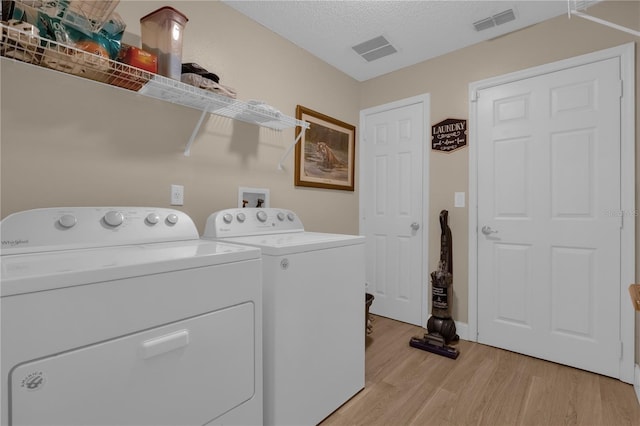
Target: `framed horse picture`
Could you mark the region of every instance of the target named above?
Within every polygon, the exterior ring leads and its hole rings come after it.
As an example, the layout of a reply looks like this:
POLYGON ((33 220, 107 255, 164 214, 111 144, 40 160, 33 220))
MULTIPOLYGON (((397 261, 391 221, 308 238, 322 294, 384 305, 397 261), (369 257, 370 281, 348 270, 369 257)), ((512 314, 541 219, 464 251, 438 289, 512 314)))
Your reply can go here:
MULTIPOLYGON (((295 185, 299 186, 354 191, 355 161, 355 126, 343 122, 302 106, 298 105, 296 109, 296 118, 308 122, 310 126, 296 146, 295 151, 295 185)), ((301 130, 299 126, 296 130, 296 137, 301 130)))

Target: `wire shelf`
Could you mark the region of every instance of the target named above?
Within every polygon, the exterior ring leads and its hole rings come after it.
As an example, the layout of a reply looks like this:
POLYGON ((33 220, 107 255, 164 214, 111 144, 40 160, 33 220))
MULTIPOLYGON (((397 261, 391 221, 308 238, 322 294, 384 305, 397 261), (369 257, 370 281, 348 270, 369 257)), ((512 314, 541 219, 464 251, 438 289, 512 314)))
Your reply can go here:
POLYGON ((289 117, 263 104, 254 104, 231 98, 112 60, 107 57, 85 51, 78 48, 46 39, 32 33, 19 23, 13 25, 2 23, 2 41, 0 45, 0 56, 107 84, 134 91, 145 96, 233 119, 242 121, 277 130, 282 130, 299 126, 306 130, 310 123, 289 117))

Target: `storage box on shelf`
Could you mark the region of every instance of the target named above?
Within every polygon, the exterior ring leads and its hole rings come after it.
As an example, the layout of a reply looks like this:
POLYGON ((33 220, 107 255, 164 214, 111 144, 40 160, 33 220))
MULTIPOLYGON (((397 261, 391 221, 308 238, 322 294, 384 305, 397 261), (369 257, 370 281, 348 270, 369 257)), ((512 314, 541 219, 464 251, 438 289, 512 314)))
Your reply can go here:
POLYGON ((61 22, 67 25, 70 25, 84 32, 98 32, 109 19, 119 3, 120 0, 52 0, 37 2, 26 0, 15 0, 19 3, 28 7, 33 7, 53 16, 59 17, 61 22))

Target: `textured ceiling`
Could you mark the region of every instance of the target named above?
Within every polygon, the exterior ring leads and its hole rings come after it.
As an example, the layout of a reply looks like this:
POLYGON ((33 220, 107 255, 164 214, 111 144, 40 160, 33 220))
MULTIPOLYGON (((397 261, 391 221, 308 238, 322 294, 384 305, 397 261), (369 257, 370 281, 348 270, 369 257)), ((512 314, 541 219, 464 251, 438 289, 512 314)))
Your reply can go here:
POLYGON ((251 1, 223 0, 231 7, 359 81, 364 81, 491 38, 497 37, 559 15, 567 13, 567 0, 485 0, 359 1, 292 1, 270 0, 251 1), (399 52, 369 63, 350 48, 380 35, 384 36, 399 52), (513 9, 516 20, 479 32, 475 30, 473 23, 509 9, 513 9))

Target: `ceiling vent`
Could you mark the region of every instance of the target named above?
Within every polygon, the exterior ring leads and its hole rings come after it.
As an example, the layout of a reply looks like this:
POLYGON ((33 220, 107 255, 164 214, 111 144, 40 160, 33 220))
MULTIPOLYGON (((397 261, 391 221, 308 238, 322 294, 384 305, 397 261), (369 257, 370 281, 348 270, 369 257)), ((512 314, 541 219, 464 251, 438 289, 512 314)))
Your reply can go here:
POLYGON ((513 9, 509 9, 504 11, 487 18, 474 22, 473 24, 477 32, 478 31, 482 31, 498 25, 502 25, 503 24, 512 21, 516 19, 513 9))
POLYGON ((379 36, 352 47, 353 50, 369 62, 379 59, 397 52, 397 49, 393 46, 390 43, 384 36, 379 36))

